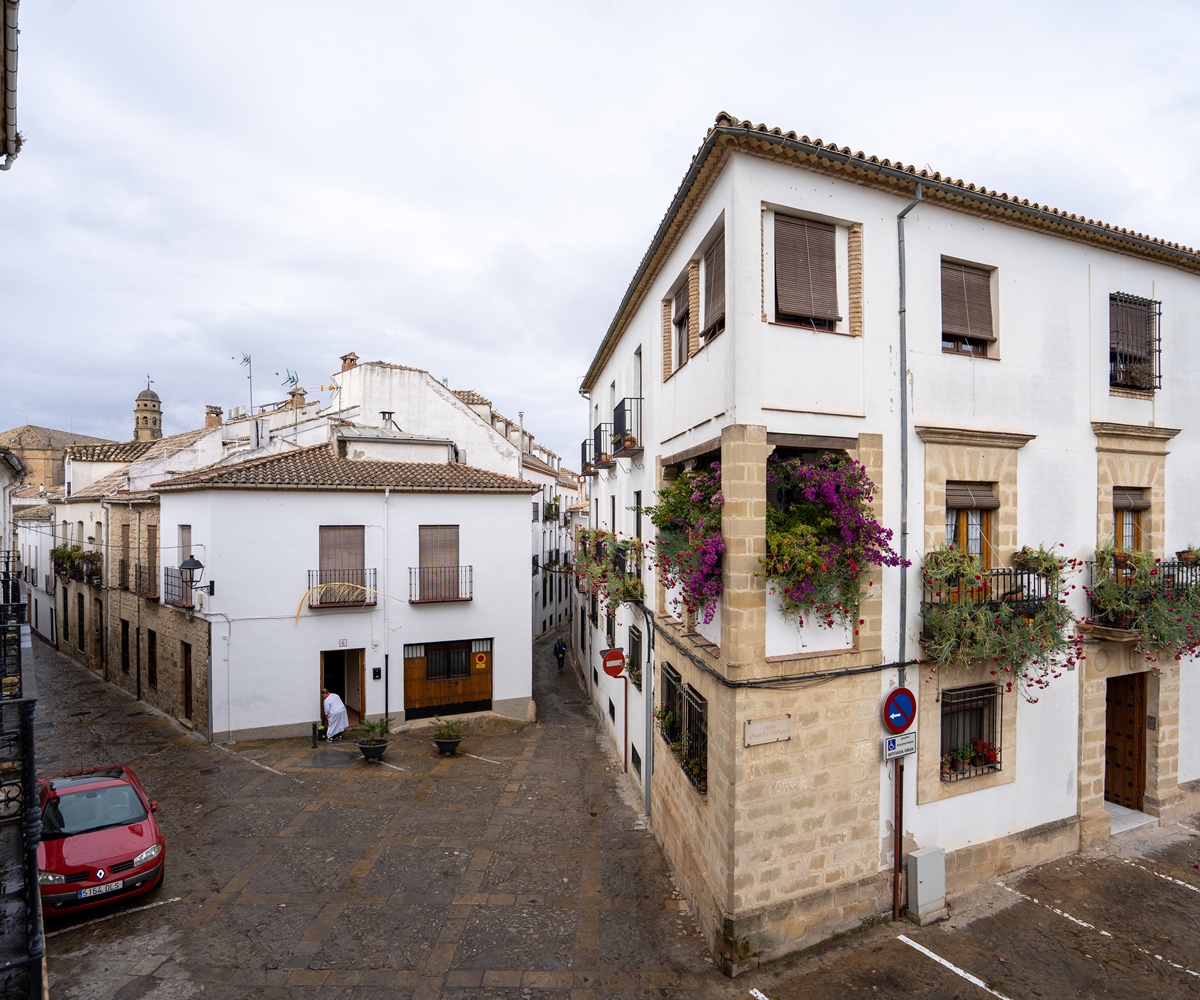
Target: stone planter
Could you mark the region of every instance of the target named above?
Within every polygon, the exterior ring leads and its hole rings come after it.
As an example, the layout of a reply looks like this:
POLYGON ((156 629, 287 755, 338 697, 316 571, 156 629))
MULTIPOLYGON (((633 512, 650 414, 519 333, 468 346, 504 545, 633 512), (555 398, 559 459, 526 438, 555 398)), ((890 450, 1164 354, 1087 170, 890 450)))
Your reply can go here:
POLYGON ((392 741, 383 739, 382 741, 356 741, 355 745, 359 748, 368 763, 379 763, 382 759, 386 750, 392 741))
POLYGON ((460 737, 449 739, 443 739, 433 738, 438 750, 439 755, 448 755, 452 756, 456 755, 458 745, 461 743, 464 737, 460 737))

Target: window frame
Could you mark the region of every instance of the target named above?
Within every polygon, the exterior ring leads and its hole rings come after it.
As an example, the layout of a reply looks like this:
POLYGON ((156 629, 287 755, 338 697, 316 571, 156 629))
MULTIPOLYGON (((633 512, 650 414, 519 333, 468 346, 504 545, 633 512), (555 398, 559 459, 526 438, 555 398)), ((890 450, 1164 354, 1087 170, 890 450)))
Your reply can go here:
POLYGON ((948 689, 940 691, 940 737, 939 769, 941 782, 952 783, 1003 771, 1003 701, 1001 684, 983 683, 948 689), (982 752, 969 759, 950 755, 959 749, 974 748, 978 739, 982 752), (994 759, 988 759, 994 753, 994 759))
POLYGON ((1162 386, 1161 346, 1161 301, 1121 292, 1109 293, 1109 384, 1111 389, 1138 392, 1152 393, 1162 386), (1146 329, 1142 331, 1121 329, 1126 320, 1130 320, 1144 310, 1146 329))
MULTIPOLYGON (((772 219, 771 232, 771 304, 770 313, 773 323, 818 332, 842 332, 841 327, 846 320, 842 313, 843 271, 842 246, 846 238, 841 231, 847 228, 835 222, 808 217, 793 211, 771 208, 772 219), (789 223, 803 224, 807 236, 810 228, 813 233, 828 231, 832 242, 832 315, 819 317, 787 312, 780 305, 780 279, 781 256, 779 249, 781 219, 789 223)), ((815 308, 816 293, 810 275, 809 286, 810 305, 815 308)), ((811 259, 811 242, 805 247, 811 259)))
POLYGON ((942 353, 981 358, 995 358, 998 341, 997 328, 997 267, 973 263, 942 256, 940 270, 941 335, 942 353), (961 320, 950 323, 951 329, 947 331, 948 303, 954 306, 954 299, 958 298, 957 290, 947 284, 947 271, 956 272, 962 279, 961 308, 961 320), (986 324, 980 321, 977 332, 971 320, 972 304, 980 307, 979 278, 986 286, 987 315, 986 324), (974 279, 974 284, 968 284, 968 279, 974 279), (966 323, 966 333, 961 324, 966 323))
POLYGON ((946 532, 945 541, 960 551, 978 555, 985 570, 996 568, 999 564, 995 541, 996 512, 999 508, 997 483, 947 481, 946 486, 945 518, 946 532), (951 487, 964 488, 975 497, 970 505, 952 505, 949 495, 951 487), (970 545, 972 514, 978 513, 979 551, 972 553, 970 545), (949 537, 952 516, 955 523, 953 540, 949 537))

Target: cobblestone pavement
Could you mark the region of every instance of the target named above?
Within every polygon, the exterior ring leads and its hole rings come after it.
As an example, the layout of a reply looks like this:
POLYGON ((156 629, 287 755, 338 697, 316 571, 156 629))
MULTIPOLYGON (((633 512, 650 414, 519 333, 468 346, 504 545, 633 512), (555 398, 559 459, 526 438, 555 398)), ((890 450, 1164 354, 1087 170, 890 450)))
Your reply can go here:
POLYGON ((1200 997, 1200 841, 1195 820, 1123 834, 1106 851, 1046 864, 954 902, 954 919, 926 929, 886 922, 729 981, 716 970, 673 885, 661 852, 641 825, 619 763, 610 756, 571 672, 557 673, 546 640, 535 645, 536 726, 481 716, 456 758, 441 758, 418 729, 395 734, 384 766, 367 765, 352 745, 311 747, 304 739, 211 746, 37 642, 39 770, 44 773, 116 761, 133 765, 159 804, 158 818, 168 839, 167 884, 149 895, 47 925, 51 992, 58 998, 404 997, 606 1000, 653 997, 748 1000, 754 987, 773 1000, 863 997, 985 998, 990 994, 930 956, 930 952, 1006 997, 1200 997))

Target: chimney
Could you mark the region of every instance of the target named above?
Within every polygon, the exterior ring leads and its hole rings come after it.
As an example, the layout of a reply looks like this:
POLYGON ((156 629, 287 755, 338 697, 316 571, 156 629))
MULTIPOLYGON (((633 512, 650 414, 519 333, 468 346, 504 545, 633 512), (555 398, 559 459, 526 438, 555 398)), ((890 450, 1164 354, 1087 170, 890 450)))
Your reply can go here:
POLYGON ((220 406, 212 405, 206 405, 205 420, 205 428, 218 427, 222 425, 222 419, 223 411, 220 406))
POLYGON ((292 408, 302 408, 306 403, 306 391, 302 386, 298 386, 289 391, 289 395, 292 408))
POLYGON ((342 363, 341 371, 346 371, 357 367, 358 359, 357 355, 353 351, 342 356, 340 359, 342 363))

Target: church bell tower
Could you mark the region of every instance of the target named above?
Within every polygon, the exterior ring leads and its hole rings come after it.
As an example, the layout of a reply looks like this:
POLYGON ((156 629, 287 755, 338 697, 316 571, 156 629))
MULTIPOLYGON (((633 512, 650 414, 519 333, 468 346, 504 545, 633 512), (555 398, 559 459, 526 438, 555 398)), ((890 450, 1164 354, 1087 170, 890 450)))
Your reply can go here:
POLYGON ((153 441, 162 437, 161 403, 160 398, 150 387, 150 380, 148 379, 146 388, 137 395, 135 403, 135 422, 134 441, 153 441))

